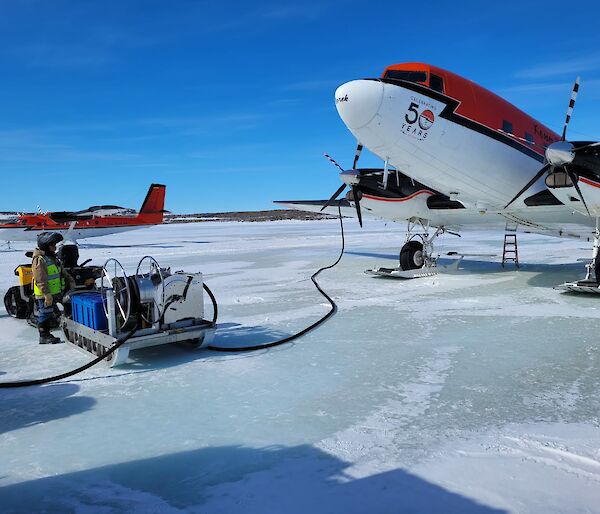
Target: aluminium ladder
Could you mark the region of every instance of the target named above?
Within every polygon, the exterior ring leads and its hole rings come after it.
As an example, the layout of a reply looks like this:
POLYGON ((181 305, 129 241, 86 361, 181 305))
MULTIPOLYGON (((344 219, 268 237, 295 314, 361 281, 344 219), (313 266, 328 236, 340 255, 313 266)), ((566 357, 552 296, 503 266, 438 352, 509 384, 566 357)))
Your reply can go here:
POLYGON ((506 262, 514 262, 516 268, 519 268, 518 250, 517 237, 517 232, 518 224, 516 223, 510 226, 508 222, 506 224, 505 230, 502 261, 502 267, 505 267, 506 262))

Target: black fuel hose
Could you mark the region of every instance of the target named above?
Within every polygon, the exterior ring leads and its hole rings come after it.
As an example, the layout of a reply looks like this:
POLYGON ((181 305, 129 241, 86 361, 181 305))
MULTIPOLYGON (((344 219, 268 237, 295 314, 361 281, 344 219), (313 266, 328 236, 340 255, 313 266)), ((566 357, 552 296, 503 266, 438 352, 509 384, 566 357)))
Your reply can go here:
MULTIPOLYGON (((337 306, 333 299, 321 288, 316 279, 319 274, 324 271, 335 267, 341 260, 343 256, 345 247, 345 242, 343 222, 343 218, 341 212, 341 206, 338 202, 338 207, 341 235, 341 248, 339 256, 335 262, 327 266, 318 269, 310 278, 318 291, 330 304, 330 310, 318 320, 299 332, 282 339, 257 345, 238 347, 222 347, 209 345, 205 349, 221 352, 244 352, 255 351, 275 347, 292 341, 304 335, 317 327, 326 321, 337 312, 337 306)), ((213 318, 212 323, 216 326, 218 311, 217 302, 214 295, 210 289, 204 284, 205 289, 211 299, 213 306, 213 318)))
POLYGON ((111 347, 107 349, 105 353, 82 366, 76 369, 57 375, 40 379, 9 382, 0 383, 0 388, 13 388, 40 385, 56 381, 73 376, 88 369, 97 364, 113 353, 126 342, 137 332, 138 328, 136 327, 114 343, 111 347))

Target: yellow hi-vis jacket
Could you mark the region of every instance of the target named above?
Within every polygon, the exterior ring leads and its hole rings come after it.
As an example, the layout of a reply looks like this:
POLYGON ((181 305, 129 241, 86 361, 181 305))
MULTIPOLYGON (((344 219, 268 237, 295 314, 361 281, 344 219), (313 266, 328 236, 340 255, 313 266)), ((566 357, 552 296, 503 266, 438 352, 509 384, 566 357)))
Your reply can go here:
POLYGON ((66 288, 66 278, 71 279, 55 259, 46 255, 43 251, 36 249, 33 256, 32 265, 34 296, 39 299, 44 298, 45 294, 57 295, 63 293, 66 288))

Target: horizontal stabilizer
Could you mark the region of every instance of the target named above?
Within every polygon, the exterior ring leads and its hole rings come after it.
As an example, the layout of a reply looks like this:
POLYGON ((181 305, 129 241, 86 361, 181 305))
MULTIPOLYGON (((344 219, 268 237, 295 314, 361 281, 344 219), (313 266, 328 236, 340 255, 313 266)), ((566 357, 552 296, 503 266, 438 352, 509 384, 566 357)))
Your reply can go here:
POLYGON ((299 210, 319 213, 322 212, 332 215, 338 215, 338 204, 341 208, 342 215, 348 217, 356 217, 356 212, 354 208, 347 200, 343 199, 332 202, 324 211, 321 211, 322 207, 327 203, 327 200, 310 200, 298 201, 294 200, 286 201, 274 201, 273 203, 289 209, 299 210))

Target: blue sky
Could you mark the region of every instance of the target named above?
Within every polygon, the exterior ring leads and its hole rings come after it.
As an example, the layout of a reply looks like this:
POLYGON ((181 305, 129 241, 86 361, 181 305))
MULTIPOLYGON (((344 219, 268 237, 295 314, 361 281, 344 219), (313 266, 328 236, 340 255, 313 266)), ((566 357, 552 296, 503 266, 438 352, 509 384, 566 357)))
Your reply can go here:
MULTIPOLYGON (((344 165, 351 165, 355 142, 337 115, 332 96, 337 86, 351 79, 379 76, 386 65, 407 61, 424 61, 452 70, 491 89, 559 132, 562 126, 574 76, 581 74, 582 83, 569 134, 572 139, 600 139, 600 8, 597 2, 579 2, 570 7, 563 2, 385 2, 343 1, 302 2, 98 1, 0 1, 0 163, 4 191, 0 210, 73 210, 104 202, 138 208, 151 181, 167 183, 167 208, 175 212, 208 212, 272 208, 271 200, 327 198, 340 184, 335 168, 321 156, 326 151, 344 165), (44 183, 52 184, 52 194, 44 194, 44 183)), ((374 157, 366 155, 360 164, 380 165, 374 157)))

